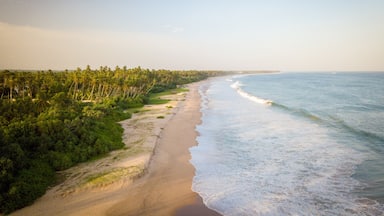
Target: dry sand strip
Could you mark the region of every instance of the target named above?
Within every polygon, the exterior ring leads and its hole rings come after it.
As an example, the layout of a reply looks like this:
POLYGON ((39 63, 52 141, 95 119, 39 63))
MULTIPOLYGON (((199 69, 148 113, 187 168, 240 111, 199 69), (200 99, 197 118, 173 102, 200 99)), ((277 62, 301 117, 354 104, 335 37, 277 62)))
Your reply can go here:
POLYGON ((46 194, 32 205, 15 212, 12 215, 140 215, 220 215, 205 206, 199 196, 191 190, 192 180, 194 173, 194 167, 189 163, 190 155, 188 149, 192 146, 197 144, 195 140, 196 136, 195 127, 200 121, 200 101, 198 91, 199 82, 189 85, 190 91, 186 94, 169 95, 171 100, 168 104, 147 106, 139 113, 134 115, 131 119, 121 122, 124 132, 123 142, 127 145, 124 149, 110 153, 107 157, 96 161, 81 164, 61 173, 67 179, 60 184, 48 190, 46 194))

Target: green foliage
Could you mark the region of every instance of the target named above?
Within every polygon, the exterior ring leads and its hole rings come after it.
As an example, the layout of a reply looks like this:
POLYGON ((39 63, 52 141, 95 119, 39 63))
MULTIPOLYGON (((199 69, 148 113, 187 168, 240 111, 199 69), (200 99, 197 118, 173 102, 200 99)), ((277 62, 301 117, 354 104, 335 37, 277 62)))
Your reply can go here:
POLYGON ((148 100, 145 101, 147 102, 145 103, 154 105, 161 104, 165 104, 169 102, 171 100, 165 99, 161 99, 161 97, 166 95, 175 94, 188 91, 187 89, 181 88, 177 88, 175 89, 170 89, 162 91, 163 92, 153 93, 149 94, 148 100))
POLYGON ((165 104, 169 102, 171 100, 166 99, 162 99, 159 97, 155 98, 157 97, 150 97, 148 101, 148 104, 156 105, 161 104, 165 104))
POLYGON ((158 104, 168 102, 159 98, 163 91, 173 91, 166 94, 179 92, 175 88, 186 83, 201 80, 216 74, 216 72, 150 70, 138 68, 129 69, 116 67, 114 71, 107 67, 101 67, 97 70, 92 70, 89 66, 83 70, 79 68, 74 71, 54 72, 50 71, 22 72, 0 71, 0 213, 8 213, 31 203, 45 192, 48 186, 54 182, 55 171, 63 170, 82 162, 99 157, 113 150, 123 148, 122 136, 123 130, 117 122, 131 117, 130 113, 125 111, 141 107, 146 103, 158 104))
POLYGON ((4 193, 2 193, 0 199, 1 203, 0 210, 5 213, 8 213, 16 209, 20 208, 24 206, 32 203, 38 197, 44 194, 46 189, 54 180, 54 173, 51 167, 47 163, 40 161, 35 160, 31 162, 30 166, 20 171, 13 181, 4 193))
POLYGON ((47 160, 51 165, 53 169, 58 170, 63 170, 68 168, 72 166, 73 163, 71 157, 67 154, 62 152, 54 151, 50 151, 47 156, 47 160))

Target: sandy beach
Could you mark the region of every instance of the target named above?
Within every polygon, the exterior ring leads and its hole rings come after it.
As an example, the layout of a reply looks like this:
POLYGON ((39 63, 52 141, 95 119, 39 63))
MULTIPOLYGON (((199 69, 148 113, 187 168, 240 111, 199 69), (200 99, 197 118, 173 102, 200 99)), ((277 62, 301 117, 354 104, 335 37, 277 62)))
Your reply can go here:
POLYGON ((197 133, 194 128, 200 121, 200 97, 198 91, 199 82, 188 86, 189 92, 166 96, 171 101, 166 104, 147 106, 131 118, 120 123, 124 129, 123 139, 126 146, 124 149, 113 152, 104 158, 76 166, 61 173, 65 181, 48 190, 46 194, 30 206, 15 212, 11 215, 140 215, 220 215, 205 206, 199 196, 191 190, 192 180, 195 169, 189 162, 190 158, 189 148, 197 144, 195 140, 197 133))

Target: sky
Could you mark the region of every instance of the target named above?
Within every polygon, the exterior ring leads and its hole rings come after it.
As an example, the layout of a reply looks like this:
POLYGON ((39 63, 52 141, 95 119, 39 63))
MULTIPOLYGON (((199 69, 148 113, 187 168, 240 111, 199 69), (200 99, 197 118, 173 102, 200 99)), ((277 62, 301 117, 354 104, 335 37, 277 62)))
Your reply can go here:
POLYGON ((384 0, 197 0, 26 0, 0 0, 0 69, 57 70, 83 68, 89 65, 93 68, 123 66, 156 69, 185 70, 270 70, 293 71, 384 71, 384 0))

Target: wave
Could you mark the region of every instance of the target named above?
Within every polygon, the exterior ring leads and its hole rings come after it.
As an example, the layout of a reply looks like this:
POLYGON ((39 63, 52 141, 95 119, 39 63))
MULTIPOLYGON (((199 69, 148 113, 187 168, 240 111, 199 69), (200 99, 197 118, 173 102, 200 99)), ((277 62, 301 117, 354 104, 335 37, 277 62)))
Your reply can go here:
POLYGON ((339 121, 331 124, 336 127, 341 128, 346 131, 357 136, 360 139, 364 139, 365 142, 367 147, 368 147, 375 152, 382 154, 384 153, 384 145, 382 145, 384 142, 384 137, 381 136, 375 133, 370 132, 362 129, 356 128, 348 124, 342 120, 339 121))
POLYGON ((375 143, 372 145, 367 145, 376 152, 384 153, 384 145, 375 145, 378 143, 384 143, 384 137, 374 133, 364 130, 360 128, 356 128, 348 124, 343 120, 331 115, 324 116, 320 116, 313 113, 303 108, 290 107, 268 99, 264 99, 253 95, 245 91, 241 88, 243 85, 241 82, 237 81, 230 86, 237 91, 237 93, 243 97, 259 104, 267 105, 269 107, 282 110, 292 115, 309 120, 316 123, 324 125, 328 127, 337 128, 341 129, 351 134, 353 134, 361 139, 365 139, 371 143, 375 143))
POLYGON ((289 112, 292 114, 299 116, 308 118, 315 121, 321 121, 321 118, 315 115, 304 109, 297 109, 283 105, 271 100, 258 97, 246 92, 240 87, 244 85, 241 82, 237 81, 230 86, 238 92, 238 94, 245 98, 257 103, 266 105, 281 109, 289 112))
POLYGON ((343 120, 337 117, 330 115, 324 116, 322 117, 314 114, 302 108, 296 108, 290 107, 274 102, 273 101, 272 107, 280 109, 285 111, 293 115, 324 125, 328 127, 337 128, 342 130, 350 134, 353 134, 360 139, 364 139, 369 142, 367 144, 370 148, 376 152, 384 153, 384 145, 376 145, 379 143, 384 143, 384 137, 372 132, 367 131, 363 129, 352 126, 347 123, 343 120))
POLYGON ((276 108, 281 109, 290 113, 291 114, 308 119, 312 121, 321 122, 325 121, 325 120, 318 116, 304 109, 300 108, 299 109, 290 107, 274 102, 271 104, 276 108))
POLYGON ((243 97, 257 103, 267 105, 272 105, 273 101, 257 97, 250 94, 246 92, 241 89, 242 84, 238 81, 237 81, 230 86, 235 89, 236 89, 239 94, 243 97))

